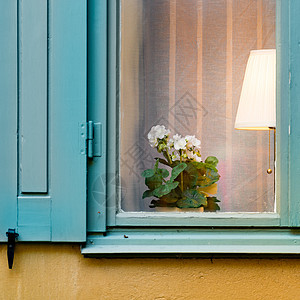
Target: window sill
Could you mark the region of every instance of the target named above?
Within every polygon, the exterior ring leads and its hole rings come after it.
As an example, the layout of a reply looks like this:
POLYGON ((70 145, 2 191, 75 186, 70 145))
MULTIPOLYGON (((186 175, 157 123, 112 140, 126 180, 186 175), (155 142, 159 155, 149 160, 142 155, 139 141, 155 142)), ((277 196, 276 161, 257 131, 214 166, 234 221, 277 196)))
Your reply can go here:
POLYGON ((185 230, 167 229, 147 230, 119 229, 107 233, 107 235, 92 235, 88 236, 86 245, 81 249, 81 253, 86 256, 104 255, 111 256, 123 254, 134 255, 144 254, 148 255, 157 254, 165 255, 184 254, 189 254, 193 255, 200 254, 300 254, 300 230, 292 229, 195 229, 185 230))
POLYGON ((119 226, 178 226, 184 226, 188 227, 193 226, 229 226, 246 226, 271 227, 280 225, 280 216, 276 213, 225 213, 221 212, 199 213, 181 213, 176 212, 172 213, 165 212, 121 212, 116 215, 116 220, 114 225, 119 226))

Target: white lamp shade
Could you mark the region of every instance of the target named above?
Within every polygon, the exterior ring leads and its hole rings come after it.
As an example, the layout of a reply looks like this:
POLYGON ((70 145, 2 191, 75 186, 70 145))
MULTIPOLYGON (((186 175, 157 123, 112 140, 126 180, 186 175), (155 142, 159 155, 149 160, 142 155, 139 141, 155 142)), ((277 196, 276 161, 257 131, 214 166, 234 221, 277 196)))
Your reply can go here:
POLYGON ((255 50, 251 51, 247 64, 237 114, 235 124, 235 129, 258 130, 266 130, 276 127, 276 49, 268 49, 266 50, 255 50))

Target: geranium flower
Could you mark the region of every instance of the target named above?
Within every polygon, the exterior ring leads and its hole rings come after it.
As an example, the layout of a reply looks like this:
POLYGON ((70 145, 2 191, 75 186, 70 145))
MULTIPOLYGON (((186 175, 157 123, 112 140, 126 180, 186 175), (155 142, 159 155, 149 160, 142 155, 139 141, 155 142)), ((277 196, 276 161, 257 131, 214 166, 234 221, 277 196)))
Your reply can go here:
POLYGON ((173 136, 174 144, 174 148, 177 150, 183 149, 185 148, 187 143, 185 139, 186 138, 182 138, 181 135, 176 134, 176 135, 173 136))
POLYGON ((153 126, 147 136, 150 144, 153 148, 157 146, 158 144, 158 139, 162 139, 168 136, 170 132, 170 130, 166 129, 164 125, 155 125, 157 126, 153 126))
POLYGON ((189 149, 195 147, 199 147, 201 143, 201 141, 194 136, 196 135, 190 136, 192 135, 187 135, 185 138, 185 139, 187 142, 187 148, 189 149))

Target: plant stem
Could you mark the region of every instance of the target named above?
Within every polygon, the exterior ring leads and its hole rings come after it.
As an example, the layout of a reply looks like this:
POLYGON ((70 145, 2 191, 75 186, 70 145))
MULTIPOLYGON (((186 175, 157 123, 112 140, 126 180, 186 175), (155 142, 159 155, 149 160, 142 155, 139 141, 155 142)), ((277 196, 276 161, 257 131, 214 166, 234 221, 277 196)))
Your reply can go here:
POLYGON ((170 156, 167 149, 165 149, 168 159, 169 164, 172 165, 172 159, 171 161, 170 156))
MULTIPOLYGON (((180 175, 181 175, 181 190, 183 193, 183 170, 180 175)), ((180 161, 182 164, 182 151, 180 148, 179 152, 180 156, 180 161)))

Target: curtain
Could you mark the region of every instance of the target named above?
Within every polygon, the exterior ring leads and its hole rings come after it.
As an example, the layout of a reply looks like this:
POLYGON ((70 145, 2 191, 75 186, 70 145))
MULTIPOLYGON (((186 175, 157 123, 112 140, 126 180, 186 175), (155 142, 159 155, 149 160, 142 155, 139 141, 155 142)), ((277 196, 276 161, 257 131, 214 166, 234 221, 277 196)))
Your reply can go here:
MULTIPOLYGON (((149 208, 150 198, 142 199, 143 192, 147 189, 141 176, 143 170, 153 167, 155 160, 160 155, 148 145, 147 134, 153 125, 164 125, 171 130, 171 134, 194 135, 201 140, 201 150, 202 158, 212 155, 219 159, 218 169, 221 177, 218 183, 218 197, 221 201, 221 212, 274 212, 274 172, 268 176, 266 172, 269 167, 269 137, 267 131, 242 131, 233 129, 247 60, 251 50, 275 48, 275 0, 122 0, 121 5, 120 109, 119 114, 120 136, 120 182, 122 186, 120 198, 121 209, 125 211, 154 211, 149 208)), ((271 149, 271 168, 273 168, 273 149, 271 149)))

